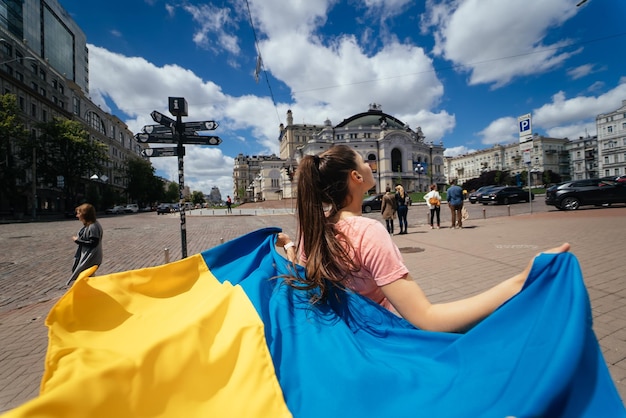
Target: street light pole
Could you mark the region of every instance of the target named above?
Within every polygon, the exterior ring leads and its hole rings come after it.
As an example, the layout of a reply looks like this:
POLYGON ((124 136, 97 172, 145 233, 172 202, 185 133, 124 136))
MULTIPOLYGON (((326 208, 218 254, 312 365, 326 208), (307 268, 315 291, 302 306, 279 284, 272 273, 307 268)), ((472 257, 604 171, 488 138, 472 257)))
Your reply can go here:
POLYGON ((429 159, 430 169, 430 184, 433 184, 433 171, 434 167, 432 155, 433 153, 433 146, 432 143, 429 147, 429 153, 430 161, 429 159))

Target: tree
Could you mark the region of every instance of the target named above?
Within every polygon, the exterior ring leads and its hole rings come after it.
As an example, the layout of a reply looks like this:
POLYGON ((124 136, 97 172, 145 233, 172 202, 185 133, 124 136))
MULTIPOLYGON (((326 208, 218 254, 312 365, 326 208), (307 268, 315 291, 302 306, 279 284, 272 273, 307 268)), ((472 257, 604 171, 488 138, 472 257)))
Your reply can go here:
POLYGON ((165 201, 170 202, 178 202, 180 199, 179 195, 180 197, 179 185, 173 182, 169 184, 167 189, 165 193, 165 201))
POLYGON ((36 143, 37 149, 37 165, 38 177, 42 177, 45 183, 56 184, 57 176, 64 176, 64 192, 66 199, 66 207, 73 205, 78 202, 78 185, 85 179, 96 173, 103 171, 104 165, 109 159, 107 153, 107 146, 99 141, 92 140, 79 122, 60 118, 53 118, 52 120, 38 125, 41 132, 39 139, 36 143))
POLYGON ((199 204, 205 203, 206 201, 203 192, 199 191, 193 191, 192 193, 191 200, 194 205, 199 204))
POLYGON ((24 165, 20 164, 20 159, 15 158, 19 149, 27 144, 28 140, 28 133, 20 116, 20 112, 17 102, 16 96, 12 94, 4 94, 0 96, 0 202, 9 208, 24 210, 23 200, 18 189, 18 179, 24 178, 24 165))
POLYGON ((155 176, 155 170, 149 162, 140 158, 130 158, 127 162, 127 166, 128 186, 127 190, 131 201, 136 201, 142 204, 161 201, 165 194, 162 180, 155 176))

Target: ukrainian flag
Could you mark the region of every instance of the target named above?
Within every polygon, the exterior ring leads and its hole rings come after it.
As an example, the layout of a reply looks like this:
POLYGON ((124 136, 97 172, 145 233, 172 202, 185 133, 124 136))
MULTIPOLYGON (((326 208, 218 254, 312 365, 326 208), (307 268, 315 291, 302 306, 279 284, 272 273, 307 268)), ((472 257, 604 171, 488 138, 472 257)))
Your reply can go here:
POLYGON ((273 246, 278 228, 267 228, 244 236, 207 251, 168 265, 96 277, 82 276, 48 315, 49 343, 40 396, 3 416, 8 417, 344 417, 624 417, 626 412, 608 372, 592 328, 589 301, 577 260, 572 254, 543 254, 536 259, 524 290, 464 335, 422 331, 358 294, 336 290, 326 305, 310 306, 307 294, 285 285, 280 275, 289 273, 289 265, 273 246))

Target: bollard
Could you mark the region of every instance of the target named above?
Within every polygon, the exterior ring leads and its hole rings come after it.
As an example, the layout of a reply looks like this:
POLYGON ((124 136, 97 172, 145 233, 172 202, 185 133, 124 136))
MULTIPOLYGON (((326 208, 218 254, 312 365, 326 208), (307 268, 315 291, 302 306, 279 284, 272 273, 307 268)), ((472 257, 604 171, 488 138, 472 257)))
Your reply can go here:
POLYGON ((511 210, 510 210, 511 208, 509 204, 507 207, 508 212, 508 216, 511 216, 511 210))
POLYGON ((224 238, 222 238, 224 237, 220 238, 220 243, 223 244, 224 242, 224 238))
POLYGON ((486 209, 484 208, 482 209, 483 213, 483 219, 486 219, 486 209))
POLYGON ((164 263, 166 264, 170 262, 169 248, 165 248, 164 251, 164 263))

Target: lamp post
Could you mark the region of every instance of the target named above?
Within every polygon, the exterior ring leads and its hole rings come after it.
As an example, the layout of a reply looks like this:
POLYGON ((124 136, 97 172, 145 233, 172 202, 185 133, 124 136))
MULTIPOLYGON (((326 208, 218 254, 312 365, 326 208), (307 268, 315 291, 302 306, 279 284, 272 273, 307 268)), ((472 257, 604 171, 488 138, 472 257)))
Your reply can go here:
POLYGON ((420 192, 422 191, 421 182, 421 176, 424 172, 424 168, 421 163, 417 163, 419 164, 415 167, 415 172, 418 176, 418 192, 420 192))
POLYGON ((430 144, 429 149, 429 155, 430 161, 429 159, 430 169, 430 184, 433 184, 433 171, 434 167, 433 160, 432 154, 433 156, 433 146, 434 145, 430 144))
POLYGON ((296 167, 297 167, 294 163, 293 159, 288 159, 283 168, 290 182, 290 192, 291 208, 291 212, 293 212, 293 181, 295 173, 296 167))

